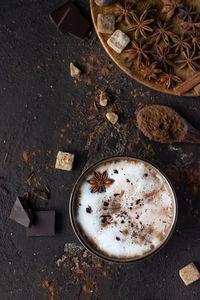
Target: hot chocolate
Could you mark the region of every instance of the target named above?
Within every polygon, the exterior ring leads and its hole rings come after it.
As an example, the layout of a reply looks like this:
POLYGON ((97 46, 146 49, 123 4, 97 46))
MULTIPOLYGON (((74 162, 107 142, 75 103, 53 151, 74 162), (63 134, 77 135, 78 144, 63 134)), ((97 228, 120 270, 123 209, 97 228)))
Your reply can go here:
POLYGON ((88 245, 97 251, 108 257, 122 259, 135 259, 145 256, 158 249, 164 243, 171 231, 175 218, 176 211, 174 194, 167 180, 155 167, 144 161, 130 158, 113 158, 112 160, 98 164, 90 173, 86 173, 82 178, 77 191, 75 200, 76 204, 75 221, 76 226, 83 240, 87 240, 88 245))

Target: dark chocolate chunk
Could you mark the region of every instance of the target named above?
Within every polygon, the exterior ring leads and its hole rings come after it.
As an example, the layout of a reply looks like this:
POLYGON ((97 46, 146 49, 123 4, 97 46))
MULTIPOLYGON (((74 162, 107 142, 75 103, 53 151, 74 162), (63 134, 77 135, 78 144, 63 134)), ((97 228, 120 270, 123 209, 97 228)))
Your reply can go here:
POLYGON ((66 3, 61 6, 57 8, 51 12, 50 12, 49 16, 52 22, 57 26, 64 15, 69 8, 69 4, 67 3, 66 3))
POLYGON ((20 197, 19 196, 16 200, 14 205, 11 211, 10 217, 9 218, 14 221, 28 228, 30 226, 33 219, 33 217, 30 210, 27 205, 26 200, 20 197))
POLYGON ((63 33, 68 33, 76 37, 80 38, 84 38, 88 31, 90 26, 89 22, 83 17, 78 9, 73 3, 69 3, 68 6, 68 8, 64 15, 61 19, 58 25, 58 29, 63 33))
POLYGON ((27 228, 26 233, 28 237, 45 236, 54 236, 55 234, 55 211, 35 211, 34 213, 35 217, 34 222, 30 228, 27 228))
POLYGON ((92 210, 91 206, 88 205, 87 209, 86 207, 86 212, 89 213, 93 212, 92 211, 92 210))
POLYGON ((53 11, 49 15, 51 20, 57 27, 62 33, 68 33, 76 37, 80 38, 84 38, 88 31, 90 26, 89 22, 84 18, 77 7, 72 2, 68 2, 53 11))

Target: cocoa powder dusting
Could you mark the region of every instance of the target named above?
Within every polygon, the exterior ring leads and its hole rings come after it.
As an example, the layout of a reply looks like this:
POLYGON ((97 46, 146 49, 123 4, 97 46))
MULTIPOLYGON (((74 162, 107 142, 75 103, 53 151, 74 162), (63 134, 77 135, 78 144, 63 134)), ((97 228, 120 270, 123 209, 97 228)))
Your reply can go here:
POLYGON ((162 143, 168 143, 179 142, 183 141, 185 136, 182 122, 178 114, 172 109, 166 106, 158 105, 154 105, 150 106, 147 106, 143 108, 138 112, 137 117, 137 123, 138 127, 143 133, 147 137, 151 140, 162 143))

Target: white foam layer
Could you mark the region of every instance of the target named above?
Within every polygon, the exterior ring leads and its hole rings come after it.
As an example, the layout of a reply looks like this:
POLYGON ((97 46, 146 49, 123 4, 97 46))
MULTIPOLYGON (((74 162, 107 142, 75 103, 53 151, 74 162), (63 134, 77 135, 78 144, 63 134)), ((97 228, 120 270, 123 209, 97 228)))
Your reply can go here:
POLYGON ((108 178, 116 180, 110 185, 106 185, 106 192, 98 193, 91 193, 91 185, 86 181, 93 177, 93 173, 89 174, 84 180, 80 187, 79 193, 77 216, 77 221, 90 241, 96 245, 99 250, 111 257, 126 258, 130 258, 143 255, 157 248, 161 245, 168 235, 174 220, 175 208, 173 194, 165 178, 155 169, 148 164, 135 160, 128 160, 122 159, 119 161, 113 161, 98 167, 95 171, 102 173, 108 171, 108 178), (91 207, 92 211, 87 213, 87 207, 91 207))

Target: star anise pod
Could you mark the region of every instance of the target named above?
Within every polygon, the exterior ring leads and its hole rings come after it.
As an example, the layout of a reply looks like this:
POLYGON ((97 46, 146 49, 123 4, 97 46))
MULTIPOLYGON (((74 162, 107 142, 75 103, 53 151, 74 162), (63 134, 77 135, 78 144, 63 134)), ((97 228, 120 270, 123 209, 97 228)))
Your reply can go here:
POLYGON ((99 193, 107 191, 106 190, 105 185, 109 185, 113 183, 115 181, 112 179, 108 179, 108 176, 107 171, 105 171, 101 174, 100 172, 95 172, 94 170, 94 177, 88 180, 87 182, 92 185, 93 185, 92 190, 91 188, 91 193, 94 193, 98 191, 99 193))
POLYGON ((126 23, 130 24, 132 20, 132 13, 136 11, 132 9, 134 4, 127 1, 125 1, 123 5, 120 3, 116 3, 114 9, 114 14, 117 16, 116 23, 118 23, 122 21, 124 19, 126 23))
POLYGON ((131 48, 124 51, 127 61, 127 62, 131 62, 136 59, 137 63, 137 65, 138 67, 143 59, 147 61, 149 61, 149 56, 147 55, 151 53, 151 51, 147 50, 149 46, 150 45, 146 43, 141 39, 138 44, 136 41, 132 40, 131 44, 131 48))
POLYGON ((140 71, 144 79, 148 79, 150 81, 151 79, 155 79, 157 78, 157 74, 161 73, 163 71, 160 69, 155 68, 157 67, 157 63, 155 62, 151 64, 150 63, 149 61, 146 61, 146 64, 142 63, 141 62, 140 71))
POLYGON ((183 33, 180 37, 178 34, 173 37, 172 36, 173 44, 172 48, 175 48, 175 53, 182 52, 184 49, 191 48, 189 43, 188 42, 190 39, 190 37, 187 37, 187 39, 183 33))
POLYGON ((153 7, 149 4, 145 4, 143 3, 142 5, 138 10, 143 13, 144 12, 148 13, 147 14, 147 15, 152 13, 153 12, 158 11, 154 8, 151 8, 153 7))
POLYGON ((185 22, 182 24, 181 25, 182 28, 187 31, 191 31, 189 30, 193 31, 194 34, 199 28, 200 30, 200 23, 199 16, 197 16, 194 21, 190 22, 185 22))
POLYGON ((189 6, 191 7, 187 7, 181 8, 180 7, 179 12, 177 16, 181 19, 186 22, 192 22, 193 20, 193 16, 197 15, 199 13, 195 11, 194 12, 193 7, 189 6))
POLYGON ((151 36, 156 37, 156 41, 157 45, 160 41, 164 41, 167 44, 169 44, 169 37, 172 37, 173 33, 170 31, 171 27, 172 26, 169 26, 167 22, 165 22, 162 24, 163 23, 159 20, 157 23, 157 27, 155 29, 155 33, 151 36))
POLYGON ((175 82, 181 82, 182 80, 181 78, 176 75, 169 73, 165 73, 165 72, 161 74, 160 78, 159 82, 160 80, 160 83, 164 84, 167 89, 169 89, 174 83, 175 82))
POLYGON ((153 30, 149 25, 155 20, 153 19, 146 19, 147 15, 147 11, 144 11, 139 17, 134 13, 132 14, 133 22, 134 22, 128 29, 128 31, 135 31, 135 39, 137 40, 140 35, 146 38, 146 36, 145 32, 152 32, 153 30))
POLYGON ((176 9, 179 8, 183 8, 184 6, 183 1, 181 0, 162 0, 163 2, 163 6, 164 4, 162 11, 160 12, 165 13, 166 13, 166 18, 167 20, 171 19, 171 18, 174 14, 176 9))
POLYGON ((170 53, 170 49, 169 46, 162 48, 158 45, 157 48, 157 54, 154 54, 154 57, 157 63, 163 68, 166 73, 168 69, 168 66, 174 67, 174 63, 171 60, 178 55, 175 53, 170 53))
POLYGON ((197 62, 200 58, 200 56, 195 56, 195 52, 190 52, 189 49, 186 49, 186 51, 183 51, 183 58, 179 60, 176 61, 176 63, 180 64, 179 70, 180 68, 180 70, 186 68, 184 67, 188 67, 190 70, 195 71, 200 69, 200 64, 197 62))
POLYGON ((193 33, 191 36, 191 41, 194 48, 194 51, 196 51, 197 47, 199 51, 200 49, 200 33, 193 33))

